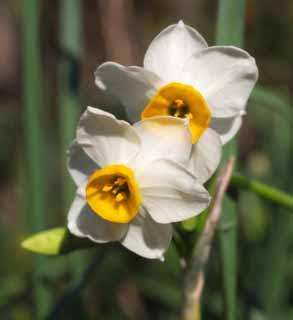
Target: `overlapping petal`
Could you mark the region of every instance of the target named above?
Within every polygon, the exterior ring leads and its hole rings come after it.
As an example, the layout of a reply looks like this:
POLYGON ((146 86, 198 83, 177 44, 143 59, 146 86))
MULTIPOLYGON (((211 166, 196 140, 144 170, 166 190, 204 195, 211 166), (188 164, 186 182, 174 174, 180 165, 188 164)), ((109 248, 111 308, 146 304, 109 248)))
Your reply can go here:
POLYGON ((213 129, 207 128, 200 138, 197 143, 193 145, 191 155, 188 166, 188 168, 198 179, 201 183, 205 183, 213 174, 216 170, 219 164, 221 157, 222 144, 219 136, 213 129))
POLYGON ((209 194, 198 180, 187 170, 181 166, 173 162, 166 160, 157 160, 145 169, 137 178, 139 182, 140 190, 143 200, 143 206, 156 222, 161 223, 168 223, 181 221, 196 215, 206 209, 209 204, 210 198, 209 194))
POLYGON ((95 108, 88 107, 81 117, 77 130, 77 143, 82 146, 83 149, 91 159, 101 167, 108 165, 120 163, 126 163, 136 156, 140 148, 140 138, 132 127, 125 121, 118 120, 111 114, 95 108))
POLYGON ((193 55, 185 64, 183 69, 184 77, 184 81, 192 85, 203 94, 212 112, 212 117, 217 117, 221 118, 238 116, 243 114, 248 98, 258 78, 258 70, 254 59, 245 51, 235 47, 229 46, 214 46, 203 50, 193 55))
POLYGON ((202 36, 194 29, 180 21, 178 24, 171 25, 158 34, 151 43, 144 57, 144 67, 149 70, 155 73, 166 81, 170 82, 175 81, 180 82, 180 79, 183 65, 188 58, 193 54, 207 47, 207 44, 202 36))
POLYGON ((93 172, 99 168, 97 164, 85 153, 80 145, 75 141, 73 141, 73 142, 70 146, 67 152, 68 160, 68 170, 73 180, 77 186, 81 185, 93 172))
POLYGON ((191 134, 189 128, 189 124, 187 119, 183 119, 172 117, 155 117, 146 119, 134 124, 133 127, 141 139, 141 148, 140 155, 135 159, 136 167, 138 171, 144 170, 149 163, 157 159, 167 159, 180 162, 178 163, 187 163, 191 150, 191 134))
POLYGON ((172 236, 172 226, 169 224, 159 224, 154 221, 147 213, 142 213, 134 219, 129 225, 128 232, 120 243, 124 246, 137 254, 146 258, 157 259, 163 259, 163 254, 167 249, 170 243, 172 236))
POLYGON ((155 74, 143 68, 133 66, 129 67, 125 67, 117 63, 107 62, 98 67, 95 73, 95 83, 100 89, 105 90, 120 101, 125 106, 127 114, 130 120, 134 122, 140 120, 140 114, 152 96, 163 83, 161 79, 155 74))
POLYGON ((220 135, 222 143, 225 144, 229 141, 236 135, 240 128, 242 123, 242 116, 235 116, 237 117, 217 118, 212 118, 211 120, 210 127, 213 129, 220 135))

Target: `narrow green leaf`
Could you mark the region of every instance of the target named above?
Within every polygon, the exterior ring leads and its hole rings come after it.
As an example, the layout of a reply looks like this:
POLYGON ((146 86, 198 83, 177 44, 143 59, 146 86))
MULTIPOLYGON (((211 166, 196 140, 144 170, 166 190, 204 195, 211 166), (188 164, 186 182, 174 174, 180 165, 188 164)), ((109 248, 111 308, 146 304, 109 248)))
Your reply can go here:
MULTIPOLYGON (((230 320, 235 320, 237 317, 236 313, 237 309, 236 292, 237 266, 237 251, 236 242, 237 244, 236 213, 237 209, 235 203, 226 196, 223 203, 223 213, 221 221, 221 225, 229 225, 234 226, 225 231, 220 232, 220 241, 221 259, 225 309, 225 319, 230 320)), ((217 44, 224 45, 233 45, 241 47, 243 45, 244 31, 245 5, 245 0, 219 0, 217 31, 217 44)), ((225 163, 230 156, 237 156, 237 148, 235 140, 227 144, 224 149, 222 163, 225 163)))
POLYGON ((231 185, 239 189, 243 189, 248 190, 257 194, 267 200, 273 203, 293 211, 293 196, 276 188, 272 187, 260 182, 253 179, 249 179, 245 177, 238 174, 233 174, 231 181, 231 185))
POLYGON ((94 245, 94 243, 88 239, 80 238, 73 236, 67 229, 63 227, 59 227, 40 232, 33 235, 24 240, 21 244, 23 248, 38 254, 49 255, 56 255, 65 254, 71 252, 75 250, 84 248, 88 248, 94 245))
MULTIPOLYGON (((46 146, 43 131, 44 125, 43 116, 44 104, 41 97, 42 93, 41 56, 40 50, 39 1, 35 0, 28 0, 22 7, 23 13, 22 26, 23 38, 22 60, 23 66, 23 82, 24 104, 24 113, 23 122, 25 142, 26 164, 24 171, 26 174, 25 199, 27 203, 27 220, 32 233, 45 228, 45 219, 47 212, 47 206, 45 202, 46 196, 45 186, 47 182, 46 169, 46 146)), ((42 319, 50 307, 51 296, 48 288, 42 280, 44 276, 46 261, 44 257, 35 257, 33 264, 33 292, 35 308, 35 312, 34 319, 42 319)))
MULTIPOLYGON (((80 76, 79 72, 80 56, 82 52, 83 45, 82 32, 82 8, 80 0, 64 0, 60 2, 60 31, 59 40, 63 55, 60 61, 58 70, 59 76, 59 114, 61 150, 63 169, 63 179, 64 211, 67 211, 73 199, 75 191, 75 187, 67 171, 67 166, 66 151, 70 143, 75 135, 76 127, 81 110, 79 95, 79 86, 80 76)), ((83 271, 88 260, 81 256, 83 252, 73 256, 71 266, 73 277, 79 278, 82 271, 83 271)))
MULTIPOLYGON (((273 226, 269 235, 267 246, 264 251, 264 258, 263 258, 265 269, 260 278, 261 284, 261 292, 266 312, 270 319, 282 318, 281 314, 287 304, 287 300, 290 295, 290 291, 289 287, 283 284, 286 282, 288 269, 287 263, 293 238, 292 240, 293 217, 288 214, 282 214, 288 212, 281 207, 274 207, 272 211, 273 226)), ((291 176, 293 143, 292 136, 292 108, 285 100, 275 95, 266 93, 262 95, 263 101, 266 97, 265 105, 269 105, 275 112, 270 113, 270 118, 272 125, 271 130, 266 135, 266 140, 265 147, 272 161, 272 176, 274 183, 280 188, 293 191, 292 179, 287 178, 291 176)), ((276 196, 288 204, 287 208, 292 209, 292 200, 281 194, 276 196)))
POLYGON ((244 33, 245 6, 245 0, 219 0, 218 14, 217 31, 216 40, 217 44, 222 45, 234 45, 240 47, 243 45, 244 33))

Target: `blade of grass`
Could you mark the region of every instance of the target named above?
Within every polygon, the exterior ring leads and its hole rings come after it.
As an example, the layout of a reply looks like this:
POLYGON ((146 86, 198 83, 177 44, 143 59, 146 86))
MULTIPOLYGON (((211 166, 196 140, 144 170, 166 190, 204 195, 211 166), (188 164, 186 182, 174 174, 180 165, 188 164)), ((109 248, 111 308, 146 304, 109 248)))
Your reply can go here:
MULTIPOLYGON (((220 232, 220 247, 223 285, 225 308, 225 319, 230 320, 234 320, 237 318, 236 313, 237 309, 236 292, 237 268, 237 250, 236 205, 232 200, 226 197, 223 204, 223 214, 221 220, 221 224, 235 226, 224 232, 220 232)), ((234 45, 240 47, 243 45, 244 31, 245 7, 245 0, 219 0, 216 43, 222 45, 234 45)), ((226 162, 230 156, 237 156, 237 148, 236 141, 234 140, 225 146, 223 153, 223 162, 226 162)))
MULTIPOLYGON (((45 187, 47 179, 46 172, 45 153, 46 149, 43 132, 43 122, 42 115, 43 103, 41 103, 42 77, 41 72, 39 22, 39 2, 36 0, 28 0, 23 7, 23 50, 22 54, 23 62, 23 86, 24 110, 23 121, 26 151, 26 168, 25 172, 27 173, 25 191, 28 210, 27 217, 30 230, 33 233, 45 228, 46 224, 45 219, 47 208, 45 198, 46 191, 45 187)), ((42 319, 50 307, 50 293, 43 280, 45 267, 47 258, 40 256, 35 256, 33 263, 33 291, 35 307, 35 314, 34 319, 42 319)))
MULTIPOLYGON (((258 87, 254 90, 251 101, 255 106, 249 115, 253 114, 253 119, 259 127, 263 126, 262 131, 266 133, 266 139, 264 143, 264 149, 269 154, 271 159, 274 185, 285 190, 293 191, 291 179, 288 179, 290 173, 292 154, 292 136, 291 127, 292 119, 290 103, 286 97, 266 88, 258 87), (268 125, 271 129, 267 132, 268 125)), ((282 314, 286 308, 286 300, 290 296, 289 287, 285 284, 286 278, 289 272, 287 262, 289 249, 292 244, 293 217, 281 214, 288 212, 282 208, 273 206, 271 209, 273 222, 273 226, 270 231, 269 238, 263 253, 263 271, 259 280, 260 293, 268 316, 273 319, 278 318, 287 318, 282 314)), ((289 200, 287 208, 291 209, 289 200)))
MULTIPOLYGON (((82 13, 80 0, 65 0, 60 2, 60 43, 62 55, 62 60, 59 67, 59 96, 60 112, 59 117, 60 121, 61 149, 63 168, 64 204, 64 211, 66 213, 73 199, 75 190, 74 185, 66 169, 67 166, 66 151, 75 134, 76 127, 81 110, 79 98, 79 62, 82 49, 82 13)), ((84 253, 77 253, 70 258, 72 273, 75 280, 79 278, 82 271, 84 270, 86 261, 83 257, 84 253)))
MULTIPOLYGON (((273 319, 282 318, 281 313, 284 309, 286 305, 286 296, 289 290, 285 283, 288 274, 287 263, 288 256, 292 242, 292 236, 293 220, 291 216, 282 214, 285 210, 279 207, 278 208, 272 207, 274 227, 271 230, 268 245, 266 249, 264 258, 265 266, 262 276, 262 293, 266 310, 269 318, 273 319)), ((287 178, 291 176, 292 158, 292 134, 290 122, 292 119, 291 108, 284 105, 282 110, 280 103, 274 115, 273 113, 273 123, 271 143, 267 144, 272 161, 273 181, 278 187, 292 191, 292 180, 287 178), (282 113, 283 117, 279 116, 278 108, 282 113)), ((271 103, 276 103, 276 99, 270 95, 271 103)))
POLYGON ((65 0, 61 2, 60 15, 60 43, 62 54, 62 59, 59 68, 59 111, 61 143, 61 153, 63 156, 64 180, 65 207, 68 208, 72 199, 74 192, 74 185, 67 172, 66 168, 67 166, 66 151, 68 147, 75 135, 76 127, 81 110, 80 106, 78 89, 79 83, 79 61, 81 46, 81 17, 80 4, 79 0, 65 0))

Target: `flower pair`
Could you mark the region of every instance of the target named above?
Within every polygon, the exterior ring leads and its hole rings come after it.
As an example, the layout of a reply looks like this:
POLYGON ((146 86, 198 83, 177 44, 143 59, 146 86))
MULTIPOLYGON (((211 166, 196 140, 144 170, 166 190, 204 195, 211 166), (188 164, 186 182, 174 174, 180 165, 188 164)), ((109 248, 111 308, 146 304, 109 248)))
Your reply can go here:
POLYGON ((207 48, 207 44, 197 31, 180 22, 163 30, 152 42, 145 55, 144 68, 136 67, 125 67, 115 63, 108 62, 101 65, 95 73, 95 80, 98 87, 119 101, 125 108, 129 119, 134 125, 117 119, 111 114, 89 107, 82 116, 77 131, 77 136, 69 150, 69 170, 78 187, 76 197, 70 209, 68 220, 68 226, 71 232, 78 236, 87 237, 96 242, 120 241, 122 245, 142 256, 149 258, 162 258, 170 242, 172 235, 171 223, 189 218, 202 212, 209 204, 210 196, 203 186, 217 168, 221 153, 221 145, 231 139, 239 129, 247 100, 257 78, 257 69, 253 58, 244 51, 234 47, 213 47, 207 48))

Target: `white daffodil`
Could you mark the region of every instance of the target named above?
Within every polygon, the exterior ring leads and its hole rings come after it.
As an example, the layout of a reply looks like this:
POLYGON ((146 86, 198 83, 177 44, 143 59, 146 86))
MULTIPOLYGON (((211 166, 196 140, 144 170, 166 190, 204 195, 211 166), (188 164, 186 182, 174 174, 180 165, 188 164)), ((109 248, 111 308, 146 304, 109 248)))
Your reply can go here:
POLYGON ((87 237, 93 241, 100 243, 112 241, 120 241, 123 246, 144 257, 161 259, 170 242, 172 235, 172 228, 171 223, 183 220, 198 214, 208 206, 210 198, 209 194, 195 176, 183 167, 189 159, 191 150, 191 136, 187 120, 170 117, 157 117, 140 121, 133 126, 124 121, 118 120, 112 115, 98 109, 88 107, 82 116, 77 129, 77 136, 68 153, 69 159, 68 167, 71 175, 77 186, 77 193, 69 212, 68 219, 68 229, 77 236, 87 237))
POLYGON ((240 127, 248 98, 254 86, 258 76, 258 71, 254 59, 245 51, 232 46, 217 46, 209 47, 201 35, 194 29, 180 21, 178 24, 169 26, 156 36, 148 48, 144 58, 144 68, 131 66, 127 67, 111 62, 104 63, 95 71, 95 81, 98 87, 114 97, 125 107, 129 120, 133 122, 154 116, 163 115, 169 115, 182 118, 189 118, 194 146, 196 150, 197 164, 190 163, 190 167, 196 169, 194 174, 204 181, 214 172, 220 159, 221 149, 218 134, 221 138, 222 143, 229 141, 237 132, 240 127))

